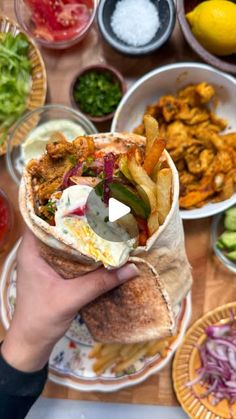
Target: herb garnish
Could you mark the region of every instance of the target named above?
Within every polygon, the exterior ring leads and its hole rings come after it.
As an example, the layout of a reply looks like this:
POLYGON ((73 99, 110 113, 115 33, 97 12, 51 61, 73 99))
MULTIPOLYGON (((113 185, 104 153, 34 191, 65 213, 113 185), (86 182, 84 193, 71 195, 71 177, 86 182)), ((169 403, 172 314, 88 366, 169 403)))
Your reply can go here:
POLYGON ((73 166, 75 166, 77 162, 77 159, 75 155, 70 155, 69 154, 68 159, 73 166))
POLYGON ((90 157, 87 157, 86 161, 89 165, 90 164, 94 162, 94 157, 93 156, 88 156, 90 157))
POLYGON ((51 214, 55 214, 56 209, 55 202, 54 202, 50 200, 49 200, 47 204, 46 205, 47 211, 51 214))
POLYGON ((67 207, 70 206, 71 202, 70 200, 70 196, 69 195, 67 201, 66 205, 67 207))
POLYGON ((83 167, 83 171, 82 173, 84 176, 88 176, 95 177, 96 175, 93 169, 85 165, 83 167))
POLYGON ((105 177, 105 176, 104 172, 101 172, 98 176, 98 178, 102 179, 103 181, 105 177))
POLYGON ((93 116, 102 116, 113 112, 116 108, 122 96, 122 93, 118 82, 113 80, 112 75, 108 72, 100 73, 95 71, 91 71, 79 77, 75 85, 74 90, 74 99, 78 104, 82 111, 93 116))

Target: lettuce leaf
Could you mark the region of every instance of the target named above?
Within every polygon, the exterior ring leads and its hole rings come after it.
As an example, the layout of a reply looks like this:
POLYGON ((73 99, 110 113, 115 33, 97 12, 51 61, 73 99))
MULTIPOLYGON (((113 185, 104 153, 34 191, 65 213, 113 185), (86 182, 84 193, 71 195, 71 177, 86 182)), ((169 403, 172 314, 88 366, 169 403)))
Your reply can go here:
POLYGON ((29 95, 31 86, 31 64, 28 58, 29 46, 29 42, 24 34, 19 34, 15 37, 10 33, 2 34, 0 36, 0 145, 5 141, 8 130, 25 111, 27 108, 27 99, 29 95))

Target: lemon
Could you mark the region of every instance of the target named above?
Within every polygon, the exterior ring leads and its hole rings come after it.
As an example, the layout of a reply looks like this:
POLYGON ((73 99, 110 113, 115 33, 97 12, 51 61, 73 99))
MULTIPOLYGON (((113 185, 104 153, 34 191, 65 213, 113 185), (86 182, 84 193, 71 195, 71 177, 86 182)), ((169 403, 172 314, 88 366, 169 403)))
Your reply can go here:
POLYGON ((236 5, 230 1, 222 0, 212 0, 210 1, 205 1, 201 3, 192 11, 186 15, 186 17, 191 27, 193 33, 199 42, 211 53, 222 56, 236 53, 236 5))

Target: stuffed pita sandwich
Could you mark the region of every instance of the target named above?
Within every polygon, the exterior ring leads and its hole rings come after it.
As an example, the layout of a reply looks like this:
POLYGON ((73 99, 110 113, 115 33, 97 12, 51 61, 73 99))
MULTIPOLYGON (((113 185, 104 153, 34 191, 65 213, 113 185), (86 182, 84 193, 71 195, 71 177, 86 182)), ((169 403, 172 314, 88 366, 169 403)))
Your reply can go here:
POLYGON ((81 313, 86 324, 95 340, 106 342, 132 343, 169 336, 175 333, 176 315, 179 305, 191 287, 191 273, 185 254, 182 227, 178 212, 178 176, 172 161, 164 149, 165 141, 156 137, 148 150, 146 138, 132 134, 99 134, 92 136, 77 137, 73 142, 69 142, 61 133, 55 133, 40 159, 30 161, 24 170, 20 188, 20 207, 24 220, 39 240, 39 244, 43 257, 65 278, 72 278, 93 270, 102 265, 109 269, 117 268, 130 261, 134 261, 140 269, 140 276, 104 295, 82 309, 81 313), (130 213, 116 222, 109 221, 107 210, 111 197, 130 207, 130 213))

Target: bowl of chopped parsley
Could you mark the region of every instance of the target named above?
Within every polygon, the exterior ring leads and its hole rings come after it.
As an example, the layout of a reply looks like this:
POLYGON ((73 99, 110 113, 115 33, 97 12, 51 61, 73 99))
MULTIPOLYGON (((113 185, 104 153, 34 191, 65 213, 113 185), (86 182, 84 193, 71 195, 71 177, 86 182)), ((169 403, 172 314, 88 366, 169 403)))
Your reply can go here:
POLYGON ((119 103, 126 89, 124 79, 120 72, 111 66, 99 64, 97 65, 92 65, 83 69, 75 78, 72 83, 70 92, 72 105, 78 109, 89 118, 92 122, 103 122, 112 118, 119 103))

